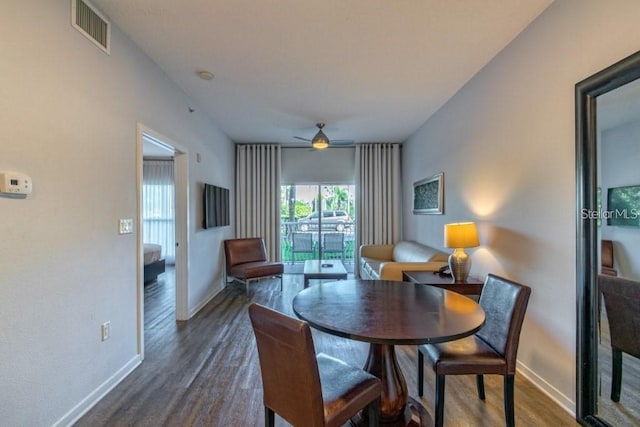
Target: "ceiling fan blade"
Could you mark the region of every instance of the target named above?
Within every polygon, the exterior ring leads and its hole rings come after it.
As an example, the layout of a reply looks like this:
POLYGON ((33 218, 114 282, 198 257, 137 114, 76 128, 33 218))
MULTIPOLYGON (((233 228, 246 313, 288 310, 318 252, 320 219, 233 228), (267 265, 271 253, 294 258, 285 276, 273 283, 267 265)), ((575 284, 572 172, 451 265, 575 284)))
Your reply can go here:
POLYGON ((354 140, 348 139, 336 139, 334 140, 330 140, 330 145, 343 146, 354 145, 354 140))
POLYGON ((310 139, 297 136, 294 136, 293 138, 304 141, 309 142, 312 140, 310 139))

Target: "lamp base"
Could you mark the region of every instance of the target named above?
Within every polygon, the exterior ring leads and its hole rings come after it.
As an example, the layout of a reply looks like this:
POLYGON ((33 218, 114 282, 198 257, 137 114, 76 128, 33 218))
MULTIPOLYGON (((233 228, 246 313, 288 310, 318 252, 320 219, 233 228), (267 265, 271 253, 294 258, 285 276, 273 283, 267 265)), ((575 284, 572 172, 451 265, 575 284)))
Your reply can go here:
POLYGON ((448 263, 455 283, 461 283, 466 282, 470 271, 471 265, 471 258, 466 254, 462 248, 456 248, 453 253, 449 256, 448 263))

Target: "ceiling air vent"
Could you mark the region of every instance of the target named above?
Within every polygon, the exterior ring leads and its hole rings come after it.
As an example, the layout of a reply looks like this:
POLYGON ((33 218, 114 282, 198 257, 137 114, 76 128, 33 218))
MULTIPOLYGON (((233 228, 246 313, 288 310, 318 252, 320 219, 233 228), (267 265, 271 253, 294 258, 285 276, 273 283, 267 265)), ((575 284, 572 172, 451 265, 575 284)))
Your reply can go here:
POLYGON ((99 47, 108 54, 110 53, 110 23, 95 7, 85 0, 71 0, 72 25, 99 47))

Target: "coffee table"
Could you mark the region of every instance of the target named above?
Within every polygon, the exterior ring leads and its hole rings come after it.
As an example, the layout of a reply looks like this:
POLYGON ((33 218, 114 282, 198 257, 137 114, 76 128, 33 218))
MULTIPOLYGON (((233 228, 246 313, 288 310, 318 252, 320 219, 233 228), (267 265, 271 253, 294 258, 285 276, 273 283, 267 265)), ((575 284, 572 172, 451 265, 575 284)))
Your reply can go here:
MULTIPOLYGON (((395 355, 395 345, 416 345, 449 341, 468 336, 479 330, 485 322, 485 312, 476 302, 460 294, 436 287, 404 282, 365 280, 356 279, 337 282, 322 283, 301 291, 294 297, 293 304, 294 313, 313 327, 329 334, 370 343, 369 353, 364 369, 380 378, 383 386, 381 400, 381 424, 388 426, 432 426, 432 419, 420 402, 409 397, 405 380, 395 355)), ((364 419, 353 420, 356 425, 360 425, 364 419)))
POLYGON ((341 260, 306 260, 304 266, 303 274, 304 280, 304 288, 308 287, 310 279, 347 279, 347 272, 341 260))

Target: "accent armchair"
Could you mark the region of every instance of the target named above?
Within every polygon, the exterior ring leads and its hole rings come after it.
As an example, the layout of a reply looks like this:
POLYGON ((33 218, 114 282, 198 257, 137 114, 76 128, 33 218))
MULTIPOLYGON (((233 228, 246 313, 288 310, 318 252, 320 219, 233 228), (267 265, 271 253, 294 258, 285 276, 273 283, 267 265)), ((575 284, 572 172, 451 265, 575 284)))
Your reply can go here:
POLYGON ((284 270, 284 264, 277 262, 272 262, 268 261, 266 249, 263 238, 241 238, 237 239, 224 240, 227 282, 230 279, 244 283, 248 294, 249 282, 269 277, 276 277, 280 278, 280 288, 282 292, 282 277, 284 270))
POLYGON ((617 276, 617 270, 614 269, 614 253, 613 242, 610 240, 606 240, 602 239, 601 242, 601 274, 613 276, 617 276))

